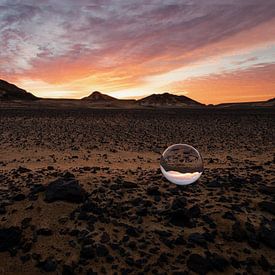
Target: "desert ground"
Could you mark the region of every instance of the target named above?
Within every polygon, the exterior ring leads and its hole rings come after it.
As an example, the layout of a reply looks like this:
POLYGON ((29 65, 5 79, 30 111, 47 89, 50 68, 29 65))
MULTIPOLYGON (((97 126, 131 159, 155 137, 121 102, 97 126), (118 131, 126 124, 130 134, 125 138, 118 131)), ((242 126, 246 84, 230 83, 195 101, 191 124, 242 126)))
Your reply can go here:
POLYGON ((115 274, 275 274, 275 109, 220 110, 216 109, 166 109, 122 110, 77 108, 49 109, 45 108, 0 108, 0 274, 115 274), (161 153, 170 145, 176 143, 187 143, 198 149, 204 160, 204 173, 198 182, 187 186, 178 186, 168 182, 161 174, 159 164, 161 153))

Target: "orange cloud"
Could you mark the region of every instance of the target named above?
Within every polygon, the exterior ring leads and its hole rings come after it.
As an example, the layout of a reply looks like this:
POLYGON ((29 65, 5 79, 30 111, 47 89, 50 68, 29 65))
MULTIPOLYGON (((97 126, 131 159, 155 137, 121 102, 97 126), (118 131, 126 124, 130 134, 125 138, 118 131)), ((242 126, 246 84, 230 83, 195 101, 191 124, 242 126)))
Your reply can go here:
POLYGON ((275 83, 274 79, 275 71, 275 63, 270 65, 265 65, 241 71, 221 74, 212 75, 200 78, 192 79, 179 83, 174 84, 166 88, 174 90, 177 93, 181 93, 182 90, 188 92, 188 96, 207 104, 213 103, 214 104, 225 102, 236 102, 257 101, 266 100, 275 97, 275 83))

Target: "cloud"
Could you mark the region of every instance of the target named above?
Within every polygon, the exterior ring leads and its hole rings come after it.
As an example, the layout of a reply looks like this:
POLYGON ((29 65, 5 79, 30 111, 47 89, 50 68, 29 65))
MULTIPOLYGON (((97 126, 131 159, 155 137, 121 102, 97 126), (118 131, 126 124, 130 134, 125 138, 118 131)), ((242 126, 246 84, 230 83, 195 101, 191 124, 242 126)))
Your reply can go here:
POLYGON ((49 0, 31 1, 6 1, 0 0, 0 76, 13 80, 26 78, 39 80, 52 84, 73 83, 82 79, 86 85, 102 87, 108 91, 113 91, 143 85, 147 77, 169 72, 200 61, 210 56, 214 57, 227 51, 260 44, 270 40, 274 36, 265 37, 263 31, 260 26, 273 22, 270 28, 274 30, 275 6, 274 1, 261 2, 254 0, 239 3, 235 0, 227 1, 208 0, 203 4, 199 1, 183 0, 123 1, 112 1, 108 0, 100 1, 90 1, 86 0, 76 1, 70 0, 65 2, 49 0), (244 40, 245 34, 256 29, 253 35, 244 40), (233 38, 239 43, 230 43, 233 38))
POLYGON ((275 64, 263 63, 246 69, 227 72, 223 72, 200 77, 186 80, 181 82, 174 83, 163 88, 168 90, 172 89, 176 93, 180 93, 183 91, 188 92, 188 96, 206 103, 236 102, 241 101, 259 101, 269 99, 275 97, 275 84, 274 80, 275 70, 275 64))

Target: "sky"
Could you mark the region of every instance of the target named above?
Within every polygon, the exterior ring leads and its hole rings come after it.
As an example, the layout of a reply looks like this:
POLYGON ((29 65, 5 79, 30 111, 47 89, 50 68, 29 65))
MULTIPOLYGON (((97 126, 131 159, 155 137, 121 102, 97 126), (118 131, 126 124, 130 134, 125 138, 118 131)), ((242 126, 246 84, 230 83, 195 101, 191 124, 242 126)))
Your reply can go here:
POLYGON ((260 101, 275 97, 275 0, 203 0, 77 0, 38 0, 34 1, 0 0, 0 78, 13 83, 40 97, 63 98, 81 98, 96 90, 120 98, 140 98, 150 94, 168 92, 180 95, 185 95, 206 104, 226 102, 260 101))

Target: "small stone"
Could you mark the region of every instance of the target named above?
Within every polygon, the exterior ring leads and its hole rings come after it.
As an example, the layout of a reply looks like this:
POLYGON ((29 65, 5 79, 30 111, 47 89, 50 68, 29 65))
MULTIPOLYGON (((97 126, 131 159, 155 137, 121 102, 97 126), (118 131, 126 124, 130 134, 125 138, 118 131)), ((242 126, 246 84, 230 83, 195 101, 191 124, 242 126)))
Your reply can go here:
POLYGON ((271 214, 275 215, 275 203, 273 202, 263 201, 258 204, 261 209, 262 210, 271 214))
POLYGON ((188 259, 187 262, 187 267, 193 271, 199 274, 205 274, 211 270, 211 267, 208 260, 205 258, 197 254, 191 254, 188 259))
POLYGON ((37 235, 47 236, 51 236, 53 233, 51 229, 47 228, 41 228, 37 230, 37 235))
POLYGON ((17 227, 10 227, 8 228, 1 228, 0 231, 0 252, 7 251, 19 245, 21 240, 22 230, 17 227))
POLYGON ((149 185, 147 188, 147 194, 151 196, 156 196, 160 195, 159 188, 158 186, 154 185, 149 185))
POLYGON ((203 235, 199 233, 193 233, 189 235, 188 241, 201 246, 205 248, 207 247, 207 243, 203 235))
POLYGON ((84 189, 80 186, 77 180, 72 179, 66 180, 62 178, 60 178, 52 182, 47 186, 45 194, 45 202, 64 201, 74 203, 79 203, 83 202, 86 198, 86 193, 84 189))
POLYGON ((224 213, 222 217, 222 218, 234 221, 236 220, 236 218, 232 212, 228 211, 224 213))
POLYGON ((57 264, 55 260, 51 258, 48 258, 43 262, 38 265, 42 268, 40 269, 42 269, 46 272, 52 272, 56 270, 57 268, 57 264))
POLYGON ((83 258, 88 259, 93 259, 95 256, 95 251, 94 247, 90 244, 88 244, 83 246, 82 247, 80 252, 80 256, 83 258))
POLYGON ((13 199, 15 201, 21 201, 25 199, 27 197, 23 194, 18 194, 14 196, 13 199))

